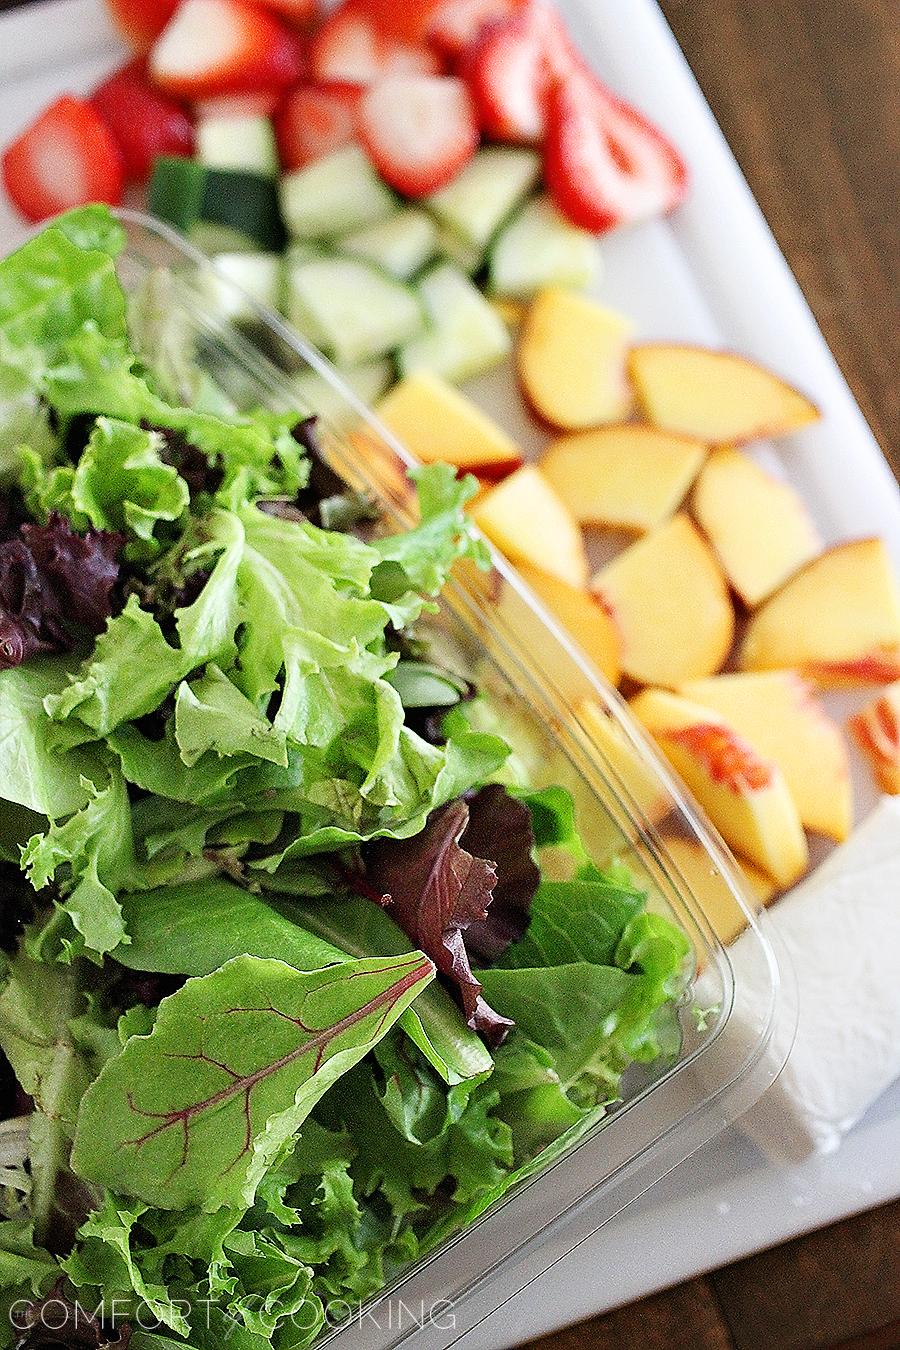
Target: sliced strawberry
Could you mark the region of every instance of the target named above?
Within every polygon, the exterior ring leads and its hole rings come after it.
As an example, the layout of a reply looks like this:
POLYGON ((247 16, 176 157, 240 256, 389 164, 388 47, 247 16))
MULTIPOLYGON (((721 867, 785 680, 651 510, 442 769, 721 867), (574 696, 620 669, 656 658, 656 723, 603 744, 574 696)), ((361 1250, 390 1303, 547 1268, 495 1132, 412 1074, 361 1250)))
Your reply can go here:
POLYGON ((428 29, 428 38, 441 53, 451 60, 458 58, 476 41, 487 24, 511 17, 526 6, 529 0, 444 0, 431 17, 428 29))
POLYGON ((423 44, 407 41, 388 29, 381 20, 380 8, 375 11, 367 0, 344 0, 317 32, 311 44, 310 65, 314 79, 321 82, 337 82, 369 84, 385 73, 439 73, 442 65, 436 54, 423 44))
POLYGON ((686 166, 678 151, 653 123, 586 72, 559 83, 551 93, 545 149, 544 173, 546 184, 558 208, 575 224, 597 233, 674 210, 686 193, 688 178, 686 166))
POLYGON ((275 117, 275 127, 282 167, 288 171, 300 168, 339 149, 357 138, 359 104, 362 92, 361 86, 343 83, 330 83, 317 85, 301 85, 287 94, 275 117))
POLYGON ((109 10, 116 25, 130 44, 139 52, 146 52, 171 19, 180 0, 107 0, 109 10))
POLYGON ((248 93, 285 88, 298 81, 303 71, 303 55, 300 39, 273 14, 241 0, 185 0, 150 53, 150 73, 155 82, 168 93, 191 100, 229 93, 248 93))
POLYGON ((194 148, 194 128, 189 116, 180 104, 151 85, 147 77, 145 60, 138 57, 114 73, 95 90, 90 101, 105 122, 121 150, 127 178, 134 181, 148 180, 155 158, 164 155, 192 155, 194 148))
POLYGON ((537 0, 513 16, 488 25, 464 55, 461 68, 475 99, 483 131, 492 139, 529 144, 539 143, 545 131, 547 102, 551 88, 582 64, 571 43, 561 18, 555 10, 537 0))
POLYGON ((315 21, 319 13, 319 7, 318 0, 258 0, 264 7, 272 9, 283 15, 290 23, 301 27, 305 27, 315 21))
POLYGON ((271 118, 280 104, 281 95, 273 90, 249 94, 228 94, 200 100, 193 104, 193 111, 198 121, 216 118, 232 119, 243 118, 271 118))
POLYGON ((66 95, 49 106, 33 124, 5 150, 2 160, 3 177, 9 197, 30 221, 39 221, 67 209, 94 201, 116 204, 121 201, 124 177, 122 156, 111 133, 95 108, 85 101, 66 95))
POLYGON ((447 76, 411 75, 387 75, 370 87, 364 95, 360 107, 360 134, 371 159, 387 182, 397 190, 413 198, 426 195, 450 182, 472 157, 479 143, 478 125, 470 95, 463 81, 447 76))

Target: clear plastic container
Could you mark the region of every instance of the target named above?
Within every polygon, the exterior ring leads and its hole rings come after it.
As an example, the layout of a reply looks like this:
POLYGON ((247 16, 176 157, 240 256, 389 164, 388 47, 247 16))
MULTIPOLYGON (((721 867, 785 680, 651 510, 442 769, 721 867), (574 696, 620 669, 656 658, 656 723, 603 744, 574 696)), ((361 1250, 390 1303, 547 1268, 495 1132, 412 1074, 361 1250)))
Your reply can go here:
MULTIPOLYGON (((523 1283, 541 1270, 541 1256, 529 1250, 566 1218, 582 1215, 572 1243, 601 1225, 755 1102, 782 1066, 764 1053, 778 1030, 778 1045, 790 1046, 796 1015, 794 1001, 757 906, 744 888, 728 852, 634 721, 626 706, 500 558, 489 575, 468 569, 453 582, 428 628, 445 655, 473 673, 490 700, 504 709, 504 734, 524 761, 534 786, 562 783, 574 794, 581 833, 598 865, 622 858, 650 896, 651 906, 675 918, 691 939, 703 980, 703 1008, 689 996, 681 1009, 682 1047, 675 1061, 642 1068, 629 1074, 622 1102, 561 1158, 498 1202, 481 1219, 410 1271, 318 1342, 344 1350, 381 1350, 414 1343, 432 1350, 457 1343, 467 1328, 461 1299, 529 1251, 523 1283), (685 843, 701 850, 708 863, 706 897, 694 894, 673 857, 685 843), (748 928, 755 960, 740 984, 720 937, 748 928), (447 1305, 460 1305, 461 1316, 447 1316, 447 1305)), ((412 524, 408 455, 346 386, 326 360, 276 316, 255 306, 204 258, 166 227, 141 214, 121 212, 130 239, 119 270, 131 293, 155 275, 155 302, 184 318, 184 334, 199 362, 237 407, 264 406, 319 414, 325 449, 340 474, 374 495, 390 531, 412 524), (249 318, 240 329, 223 316, 237 305, 249 318)))

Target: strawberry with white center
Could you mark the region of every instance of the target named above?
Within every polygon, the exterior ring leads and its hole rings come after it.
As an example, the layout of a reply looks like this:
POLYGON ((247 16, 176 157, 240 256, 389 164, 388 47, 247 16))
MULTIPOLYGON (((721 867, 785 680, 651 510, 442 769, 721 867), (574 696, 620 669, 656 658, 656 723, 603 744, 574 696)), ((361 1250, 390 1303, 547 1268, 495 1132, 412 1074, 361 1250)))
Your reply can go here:
POLYGON ((2 160, 3 178, 10 198, 28 220, 38 221, 73 207, 96 200, 116 205, 121 199, 124 179, 123 157, 111 133, 95 108, 85 101, 66 95, 48 107, 32 125, 6 149, 2 160))
POLYGON ((404 29, 386 25, 380 7, 374 10, 369 0, 346 0, 328 18, 313 38, 310 51, 310 64, 313 77, 318 82, 337 82, 369 84, 385 73, 441 73, 441 63, 436 53, 422 43, 409 39, 404 29))
POLYGON ((194 129, 191 119, 181 104, 152 86, 148 80, 144 58, 136 58, 115 72, 99 85, 91 97, 91 102, 112 133, 122 153, 127 177, 131 180, 140 182, 149 178, 156 157, 177 155, 190 156, 194 150, 194 129))
POLYGON ((360 127, 361 137, 371 159, 385 180, 398 191, 412 197, 426 196, 449 183, 473 157, 479 142, 478 126, 471 98, 464 82, 451 77, 416 75, 389 75, 376 82, 364 95, 360 109, 360 127))
POLYGON ((344 147, 357 139, 359 103, 363 91, 359 85, 332 82, 318 85, 301 85, 287 95, 275 118, 275 128, 282 168, 292 171, 344 147))
POLYGON ((596 233, 670 212, 681 202, 687 190, 688 172, 679 152, 660 130, 634 108, 613 94, 588 72, 573 72, 568 79, 561 80, 550 93, 544 154, 544 181, 559 210, 574 224, 596 233))
POLYGON ((445 0, 432 17, 429 25, 428 36, 433 45, 450 60, 458 58, 474 43, 488 23, 509 18, 524 8, 529 0, 445 0))
POLYGON ((491 139, 520 144, 540 144, 545 133, 547 104, 550 92, 557 83, 566 81, 581 65, 558 12, 537 0, 508 18, 489 23, 462 57, 461 72, 467 81, 477 106, 482 130, 491 139))
POLYGON ((304 70, 300 40, 276 15, 240 0, 185 0, 155 45, 150 55, 150 74, 157 85, 173 96, 196 100, 223 94, 283 89, 297 82, 304 70))

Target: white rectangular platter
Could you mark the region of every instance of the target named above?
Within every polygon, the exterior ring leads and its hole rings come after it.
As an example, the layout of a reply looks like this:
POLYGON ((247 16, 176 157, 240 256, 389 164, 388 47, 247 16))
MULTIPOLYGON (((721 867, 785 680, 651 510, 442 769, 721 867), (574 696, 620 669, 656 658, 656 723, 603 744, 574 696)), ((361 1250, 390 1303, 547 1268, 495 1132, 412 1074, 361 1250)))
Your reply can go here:
MULTIPOLYGON (((558 0, 583 51, 602 76, 662 124, 684 151, 693 175, 692 195, 671 223, 653 223, 606 241, 603 298, 636 318, 642 336, 714 342, 745 351, 791 378, 823 407, 823 422, 765 456, 801 489, 827 540, 881 533, 900 567, 900 492, 806 305, 654 0, 558 0)), ((590 1209, 520 1266, 512 1267, 457 1311, 465 1350, 501 1350, 900 1195, 900 1082, 860 1122, 837 1154, 788 1169, 772 1168, 735 1130, 708 1145, 607 1226, 593 1233, 590 1209)), ((45 103, 63 91, 86 91, 122 58, 122 49, 104 17, 101 0, 47 0, 0 17, 0 147, 6 144, 45 103)), ((500 386, 487 380, 479 392, 528 443, 535 437, 500 386)), ((0 255, 18 243, 25 231, 5 201, 0 201, 0 255)), ((875 798, 860 773, 857 810, 864 815, 875 798)), ((428 1331, 415 1341, 426 1350, 428 1331)))

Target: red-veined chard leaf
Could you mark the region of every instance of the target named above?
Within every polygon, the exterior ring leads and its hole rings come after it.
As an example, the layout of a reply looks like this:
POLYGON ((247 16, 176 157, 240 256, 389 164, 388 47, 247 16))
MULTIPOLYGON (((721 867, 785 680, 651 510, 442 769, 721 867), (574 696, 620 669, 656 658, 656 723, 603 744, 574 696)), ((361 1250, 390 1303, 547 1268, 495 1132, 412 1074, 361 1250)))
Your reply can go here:
POLYGON ((249 1205, 265 1172, 326 1090, 376 1045, 435 974, 431 961, 417 951, 407 956, 356 961, 314 972, 299 972, 279 961, 240 956, 209 976, 192 979, 162 1003, 152 1034, 132 1037, 91 1086, 82 1102, 72 1161, 77 1174, 165 1209, 249 1205))

